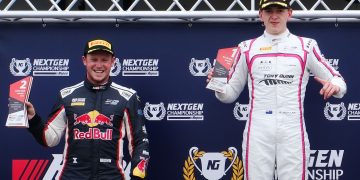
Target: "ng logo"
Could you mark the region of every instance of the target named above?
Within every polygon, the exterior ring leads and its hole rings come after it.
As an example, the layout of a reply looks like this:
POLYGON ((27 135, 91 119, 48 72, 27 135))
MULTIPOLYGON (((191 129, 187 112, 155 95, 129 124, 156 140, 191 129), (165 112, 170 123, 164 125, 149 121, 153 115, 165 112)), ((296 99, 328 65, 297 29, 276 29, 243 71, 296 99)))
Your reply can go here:
POLYGON ((327 101, 326 106, 324 109, 324 113, 325 117, 329 120, 343 120, 345 118, 346 114, 346 108, 343 102, 342 102, 339 104, 331 104, 328 102, 327 101))
POLYGON ((213 152, 207 153, 203 151, 199 151, 197 147, 192 147, 189 151, 189 156, 185 162, 183 169, 183 176, 185 180, 191 180, 195 179, 194 176, 194 166, 202 176, 209 180, 218 180, 224 177, 232 166, 233 173, 231 179, 234 180, 242 180, 243 176, 243 170, 242 161, 238 157, 236 148, 232 147, 228 147, 228 151, 222 151, 221 153, 213 152), (201 170, 196 162, 200 158, 201 166, 201 170), (230 162, 227 168, 225 167, 227 158, 230 162))
POLYGON ((221 161, 219 160, 210 160, 208 161, 207 170, 219 170, 220 164, 221 161))
POLYGON ((9 67, 11 73, 15 76, 25 76, 29 75, 32 69, 32 64, 31 66, 30 59, 28 58, 20 60, 22 59, 20 59, 12 58, 12 60, 9 67))
POLYGON ((242 121, 247 121, 249 118, 249 105, 247 104, 241 104, 237 102, 235 105, 234 109, 233 110, 233 114, 236 119, 242 121))
POLYGON ((207 75, 211 69, 211 64, 209 58, 204 59, 200 60, 193 58, 192 57, 191 62, 189 65, 189 69, 190 73, 194 76, 207 76, 207 75))
POLYGON ((147 102, 144 108, 143 114, 144 112, 144 117, 148 120, 162 120, 165 116, 166 112, 165 108, 164 103, 161 102, 160 104, 151 104, 147 102))

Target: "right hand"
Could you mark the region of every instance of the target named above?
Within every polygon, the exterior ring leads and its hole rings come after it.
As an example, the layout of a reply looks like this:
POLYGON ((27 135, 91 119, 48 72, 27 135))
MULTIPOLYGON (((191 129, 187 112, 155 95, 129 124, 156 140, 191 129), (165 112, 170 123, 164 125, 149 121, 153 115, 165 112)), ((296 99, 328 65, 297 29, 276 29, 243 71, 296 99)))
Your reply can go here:
POLYGON ((214 67, 213 69, 212 67, 207 76, 207 78, 206 82, 209 83, 213 76, 214 67))
POLYGON ((27 115, 29 120, 30 120, 34 117, 36 112, 35 113, 35 109, 33 105, 29 102, 25 102, 25 103, 27 110, 27 115))

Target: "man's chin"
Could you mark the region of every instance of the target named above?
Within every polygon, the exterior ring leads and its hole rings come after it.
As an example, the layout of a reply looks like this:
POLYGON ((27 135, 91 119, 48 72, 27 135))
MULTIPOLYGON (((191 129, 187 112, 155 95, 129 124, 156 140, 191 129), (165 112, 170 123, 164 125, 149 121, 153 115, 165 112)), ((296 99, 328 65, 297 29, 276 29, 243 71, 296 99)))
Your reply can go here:
POLYGON ((92 80, 95 86, 96 85, 101 85, 105 83, 106 83, 106 78, 102 77, 93 77, 92 80))

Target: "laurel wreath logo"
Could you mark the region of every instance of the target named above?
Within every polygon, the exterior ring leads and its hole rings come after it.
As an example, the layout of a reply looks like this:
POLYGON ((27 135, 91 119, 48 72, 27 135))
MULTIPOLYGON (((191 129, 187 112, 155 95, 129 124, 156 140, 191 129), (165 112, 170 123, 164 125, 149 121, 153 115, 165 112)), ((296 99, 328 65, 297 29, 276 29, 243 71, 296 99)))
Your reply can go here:
MULTIPOLYGON (((194 180, 196 179, 194 175, 194 166, 193 162, 192 162, 190 157, 188 157, 184 164, 183 171, 183 176, 185 180, 194 180)), ((193 156, 194 161, 195 161, 204 155, 206 153, 203 151, 194 151, 194 158, 193 156)))
POLYGON ((15 76, 20 76, 18 75, 24 76, 29 75, 31 71, 32 67, 31 62, 30 64, 30 59, 28 58, 24 59, 26 60, 26 64, 27 68, 26 72, 22 73, 23 72, 16 72, 14 68, 15 66, 16 61, 19 61, 14 58, 13 57, 9 67, 10 72, 15 76))
POLYGON ((147 102, 144 108, 144 117, 148 120, 162 120, 165 116, 166 112, 165 107, 163 102, 162 102, 159 104, 161 109, 161 113, 159 117, 150 117, 148 113, 149 113, 150 109, 150 106, 155 104, 151 104, 147 102))
MULTIPOLYGON (((232 166, 233 173, 231 179, 232 180, 241 180, 243 179, 244 171, 242 163, 238 156, 234 157, 233 153, 229 150, 230 151, 222 151, 221 153, 231 161, 235 158, 235 160, 232 166)), ((190 155, 185 161, 183 169, 183 174, 184 180, 196 180, 196 179, 194 175, 194 164, 191 160, 191 159, 190 155)), ((195 161, 204 155, 206 153, 203 151, 194 151, 194 155, 193 157, 194 161, 195 161)))
POLYGON ((111 67, 110 76, 116 76, 120 73, 121 69, 121 64, 119 59, 117 58, 116 57, 114 65, 111 67))
MULTIPOLYGON (((233 173, 231 179, 232 180, 242 180, 244 175, 244 171, 243 167, 242 162, 239 158, 239 156, 238 158, 236 155, 235 160, 232 166, 233 173)), ((232 151, 228 150, 230 151, 222 151, 222 152, 226 158, 227 157, 230 161, 232 161, 234 157, 233 158, 233 154, 232 151)))
POLYGON ((328 102, 327 101, 326 106, 324 109, 324 116, 329 120, 337 119, 338 120, 343 120, 345 118, 346 114, 346 108, 343 102, 339 105, 340 109, 341 112, 342 110, 342 113, 340 117, 333 117, 329 115, 330 107, 338 104, 331 104, 328 102))
POLYGON ((234 117, 238 120, 246 120, 248 117, 248 111, 247 114, 243 114, 244 116, 242 117, 238 114, 240 113, 241 115, 241 109, 240 109, 242 105, 238 102, 235 104, 234 110, 233 108, 233 113, 234 117))
POLYGON ((192 75, 197 76, 204 76, 208 74, 211 69, 211 64, 208 58, 206 60, 205 68, 207 68, 205 72, 195 72, 194 68, 195 62, 196 61, 194 57, 193 59, 192 57, 191 62, 189 65, 189 70, 192 75))

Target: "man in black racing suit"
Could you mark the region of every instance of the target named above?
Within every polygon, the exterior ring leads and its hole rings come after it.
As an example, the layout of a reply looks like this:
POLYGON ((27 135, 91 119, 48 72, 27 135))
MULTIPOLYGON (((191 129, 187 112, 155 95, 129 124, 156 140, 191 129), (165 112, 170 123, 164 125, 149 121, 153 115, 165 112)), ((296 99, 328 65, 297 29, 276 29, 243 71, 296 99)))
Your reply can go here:
POLYGON ((85 47, 83 62, 86 68, 87 79, 73 86, 62 89, 59 94, 58 100, 54 106, 46 124, 43 123, 39 115, 36 114, 33 106, 29 101, 27 104, 29 123, 29 130, 40 144, 49 147, 56 146, 59 142, 65 131, 65 143, 62 168, 60 174, 60 179, 125 179, 124 169, 122 163, 124 145, 123 141, 125 136, 127 137, 129 153, 131 156, 131 168, 130 173, 131 179, 144 179, 149 158, 149 144, 145 124, 142 118, 142 112, 139 106, 139 100, 136 91, 119 85, 111 81, 109 74, 112 66, 115 60, 112 46, 107 40, 97 39, 88 42, 85 47))

